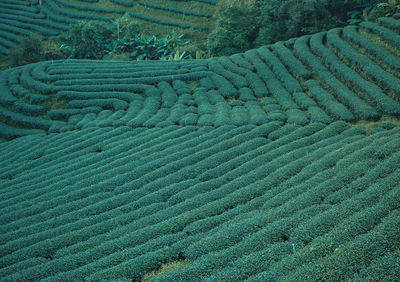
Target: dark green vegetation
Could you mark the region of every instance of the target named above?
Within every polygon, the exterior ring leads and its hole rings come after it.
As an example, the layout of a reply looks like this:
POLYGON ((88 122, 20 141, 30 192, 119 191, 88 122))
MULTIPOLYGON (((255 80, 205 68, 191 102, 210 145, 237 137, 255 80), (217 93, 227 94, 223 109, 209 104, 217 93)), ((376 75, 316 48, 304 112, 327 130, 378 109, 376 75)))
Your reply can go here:
MULTIPOLYGON (((44 49, 52 48, 56 45, 61 45, 62 41, 59 37, 64 38, 66 33, 71 30, 70 25, 76 24, 80 22, 95 21, 97 25, 109 26, 114 25, 115 29, 111 32, 118 33, 118 24, 123 25, 126 20, 139 26, 140 33, 145 34, 151 38, 152 34, 163 37, 170 35, 174 29, 177 34, 185 33, 185 38, 190 40, 194 43, 191 49, 194 53, 204 46, 204 40, 209 32, 214 26, 212 15, 215 9, 216 2, 212 1, 192 0, 190 4, 181 1, 165 0, 148 2, 144 1, 122 0, 95 0, 91 1, 67 0, 42 0, 41 6, 39 0, 24 1, 20 0, 5 0, 0 2, 0 56, 8 56, 11 50, 16 49, 25 37, 33 33, 37 33, 45 39, 49 39, 44 49)), ((2 58, 2 68, 6 68, 5 59, 2 58)), ((14 62, 23 61, 23 59, 17 58, 14 62)), ((104 44, 95 48, 105 48, 104 44)), ((94 58, 100 57, 96 52, 94 58)), ((85 35, 91 36, 86 31, 85 35)), ((73 28, 71 32, 77 32, 73 28)), ((58 59, 48 57, 46 59, 58 59)), ((106 39, 110 41, 111 37, 106 39)))
MULTIPOLYGON (((172 34, 162 38, 158 38, 155 36, 149 36, 140 33, 139 26, 135 23, 120 21, 107 24, 91 21, 78 23, 70 26, 70 29, 62 40, 63 43, 59 49, 64 53, 65 57, 77 59, 102 59, 106 58, 111 59, 119 55, 126 56, 132 60, 171 60, 178 56, 177 59, 182 59, 179 55, 179 48, 188 44, 189 42, 182 39, 183 34, 178 35, 174 31, 172 34)), ((181 54, 185 55, 185 51, 181 54)))
MULTIPOLYGON (((40 62, 6 70, 0 74, 0 281, 21 281, 139 280, 168 281, 338 281, 400 281, 400 275, 400 51, 400 14, 392 18, 387 18, 291 39, 233 55, 203 60, 127 62, 70 59, 40 62)), ((127 6, 130 1, 112 1, 127 6)))
POLYGON ((395 0, 380 1, 376 0, 281 0, 220 0, 218 5, 216 27, 207 38, 208 47, 212 54, 220 56, 243 52, 249 49, 303 35, 315 33, 336 27, 342 27, 348 24, 357 24, 365 20, 375 21, 378 17, 389 16, 400 11, 400 2, 395 0))
POLYGON ((380 16, 390 16, 400 11, 400 4, 398 0, 341 0, 334 1, 298 0, 193 0, 189 1, 167 0, 151 0, 147 1, 131 0, 5 0, 0 3, 0 68, 4 69, 33 62, 66 58, 138 60, 207 58, 211 56, 229 55, 279 41, 336 27, 342 27, 348 23, 357 24, 364 20, 374 21, 380 16), (21 50, 26 50, 26 45, 39 45, 43 48, 42 53, 27 60, 21 50), (181 43, 186 42, 191 44, 178 44, 172 47, 166 43, 167 37, 174 33, 184 37, 181 43), (26 42, 26 37, 35 33, 42 37, 43 42, 36 40, 26 42), (135 27, 125 34, 127 27, 135 27), (63 52, 58 51, 60 45, 63 52))

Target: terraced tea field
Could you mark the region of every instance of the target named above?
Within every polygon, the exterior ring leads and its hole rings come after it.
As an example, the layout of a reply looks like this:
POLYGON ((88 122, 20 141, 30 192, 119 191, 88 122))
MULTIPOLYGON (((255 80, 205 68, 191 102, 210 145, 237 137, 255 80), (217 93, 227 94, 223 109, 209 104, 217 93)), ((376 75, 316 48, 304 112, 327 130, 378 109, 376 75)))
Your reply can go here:
POLYGON ((382 18, 376 23, 368 22, 293 39, 231 56, 203 60, 164 62, 122 62, 73 60, 44 62, 6 70, 0 74, 0 281, 67 281, 116 279, 130 281, 377 281, 400 281, 400 71, 400 21, 395 18, 382 18))
POLYGON ((98 20, 106 22, 112 21, 123 16, 127 13, 128 17, 135 19, 144 31, 156 30, 164 34, 170 34, 172 29, 189 36, 204 40, 208 33, 213 27, 215 20, 212 15, 218 0, 191 0, 189 5, 186 1, 166 0, 152 0, 146 1, 126 0, 42 0, 42 6, 38 0, 2 0, 0 4, 0 54, 6 55, 22 41, 23 37, 33 33, 38 33, 45 37, 57 35, 68 30, 68 26, 81 20, 98 20))

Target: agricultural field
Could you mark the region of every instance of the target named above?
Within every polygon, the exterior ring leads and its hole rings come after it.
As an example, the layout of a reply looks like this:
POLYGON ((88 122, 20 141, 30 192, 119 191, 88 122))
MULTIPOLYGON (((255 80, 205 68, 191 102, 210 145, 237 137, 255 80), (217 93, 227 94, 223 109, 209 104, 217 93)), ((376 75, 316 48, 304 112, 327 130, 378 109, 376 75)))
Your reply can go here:
MULTIPOLYGON (((393 17, 382 17, 376 22, 368 22, 295 38, 234 55, 197 60, 167 61, 130 61, 62 60, 48 61, 7 69, 0 74, 0 281, 79 281, 83 280, 156 281, 400 281, 400 14, 393 17)), ((55 19, 36 19, 61 26, 72 10, 92 2, 101 4, 103 0, 70 1, 69 7, 61 8, 63 0, 45 0, 42 8, 51 10, 55 19)), ((136 4, 145 9, 162 9, 157 6, 170 1, 135 2, 126 0, 112 0, 103 16, 136 4)), ((88 10, 74 15, 89 16, 100 15, 99 11, 88 10)), ((20 12, 33 13, 36 4, 20 12)), ((38 24, 42 28, 51 31, 58 30, 38 24)))
POLYGON ((169 34, 173 28, 177 32, 184 32, 187 37, 196 41, 204 40, 208 33, 214 26, 213 13, 218 0, 191 0, 191 2, 174 0, 151 0, 147 1, 129 0, 40 0, 31 0, 27 1, 17 0, 2 0, 0 4, 0 55, 6 55, 22 41, 23 37, 35 32, 45 37, 55 36, 67 31, 70 25, 79 21, 96 20, 110 22, 122 17, 136 21, 143 32, 152 32, 156 31, 161 34, 169 34))

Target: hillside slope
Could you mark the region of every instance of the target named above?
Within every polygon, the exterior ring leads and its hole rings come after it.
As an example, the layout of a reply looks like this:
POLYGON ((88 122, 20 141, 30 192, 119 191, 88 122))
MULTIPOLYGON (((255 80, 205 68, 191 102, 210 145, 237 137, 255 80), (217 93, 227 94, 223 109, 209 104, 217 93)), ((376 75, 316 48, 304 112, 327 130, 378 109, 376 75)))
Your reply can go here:
POLYGON ((57 35, 68 30, 68 25, 76 23, 80 20, 87 20, 112 21, 125 15, 137 21, 144 32, 155 31, 162 34, 170 34, 172 29, 183 33, 198 40, 204 40, 215 21, 212 16, 217 0, 192 0, 190 4, 185 1, 163 0, 138 1, 132 0, 74 0, 70 1, 58 0, 42 0, 42 5, 39 4, 39 0, 24 1, 20 0, 2 0, 0 4, 0 54, 6 55, 21 42, 23 37, 33 33, 38 33, 45 37, 57 35))
POLYGON ((157 281, 285 281, 400 280, 400 98, 400 28, 400 21, 393 18, 380 18, 377 24, 369 22, 298 38, 227 57, 177 62, 119 62, 71 60, 38 63, 5 71, 0 74, 0 199, 0 281, 63 281, 115 279, 138 281, 152 279, 157 281))

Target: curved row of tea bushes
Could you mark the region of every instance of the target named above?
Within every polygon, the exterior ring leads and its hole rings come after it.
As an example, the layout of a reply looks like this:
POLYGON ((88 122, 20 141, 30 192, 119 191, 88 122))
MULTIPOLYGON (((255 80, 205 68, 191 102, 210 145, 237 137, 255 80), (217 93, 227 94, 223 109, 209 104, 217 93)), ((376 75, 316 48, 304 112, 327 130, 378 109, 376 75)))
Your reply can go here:
POLYGON ((18 81, 21 73, 24 72, 20 69, 13 69, 2 72, 0 82, 0 89, 3 89, 0 102, 4 107, 1 107, 1 114, 4 124, 2 124, 4 132, 0 132, 0 136, 7 139, 18 137, 24 134, 37 133, 42 133, 44 129, 45 131, 58 128, 64 124, 57 122, 53 123, 52 121, 42 117, 42 115, 46 115, 47 110, 43 104, 49 100, 48 96, 39 94, 33 94, 27 89, 21 86, 18 81), (15 130, 10 130, 12 124, 15 130))
POLYGON ((95 6, 83 5, 76 4, 65 0, 50 0, 59 5, 59 6, 63 6, 72 9, 88 12, 105 13, 109 13, 124 14, 124 11, 120 9, 110 8, 99 7, 95 6))
POLYGON ((149 71, 153 71, 165 69, 177 69, 179 68, 193 70, 198 68, 207 66, 207 60, 193 60, 171 61, 147 60, 149 61, 112 61, 111 65, 109 61, 81 59, 78 60, 72 59, 62 60, 55 61, 51 64, 49 66, 48 70, 49 74, 57 74, 70 73, 74 70, 78 73, 82 72, 85 73, 104 73, 110 72, 112 73, 120 71, 122 68, 127 69, 131 72, 149 71))
POLYGON ((197 103, 198 107, 198 111, 199 117, 198 122, 198 126, 212 126, 215 112, 215 105, 212 105, 209 98, 208 97, 207 89, 205 88, 200 87, 195 90, 193 95, 194 95, 195 102, 197 103))
MULTIPOLYGON (((257 126, 207 128, 185 127, 172 127, 150 129, 121 127, 100 129, 90 128, 77 132, 51 135, 36 146, 48 153, 38 158, 34 150, 21 151, 14 157, 26 161, 20 166, 11 166, 1 178, 13 175, 12 185, 2 191, 14 195, 1 204, 3 225, 1 238, 8 243, 0 248, 3 263, 12 263, 0 271, 3 278, 20 279, 24 277, 62 279, 114 279, 130 277, 138 280, 146 273, 165 263, 193 254, 197 258, 184 268, 165 273, 160 279, 177 279, 187 277, 225 278, 231 275, 240 279, 266 274, 269 269, 277 269, 269 274, 290 275, 290 269, 282 268, 295 255, 298 269, 306 262, 312 262, 339 245, 330 246, 331 239, 319 246, 320 238, 337 234, 344 229, 333 219, 335 234, 321 224, 332 216, 341 217, 333 203, 342 203, 344 209, 351 203, 351 221, 346 219, 353 233, 341 236, 343 245, 366 230, 355 227, 358 219, 371 218, 372 213, 362 216, 368 209, 368 204, 385 191, 393 190, 394 177, 384 183, 378 176, 390 175, 396 168, 391 164, 399 162, 398 130, 385 131, 365 137, 363 130, 347 129, 347 123, 339 122, 327 127, 316 124, 288 131, 273 141, 263 138, 271 136, 280 127, 280 123, 257 126), (309 232, 301 227, 304 223, 320 228, 314 245, 324 249, 317 253, 300 242, 309 232), (370 195, 353 196, 379 181, 370 195), (261 254, 273 256, 275 260, 257 260, 261 254), (338 180, 344 188, 336 191, 331 189, 338 180), (29 174, 20 174, 27 168, 36 168, 29 174), (29 180, 29 196, 21 193, 27 186, 29 180), (384 159, 384 167, 376 163, 376 158, 384 159), (320 192, 325 193, 324 204, 320 203, 320 192), (210 239, 231 237, 231 241, 210 239), (41 202, 46 204, 36 206, 28 203, 41 202), (76 267, 73 261, 79 262, 82 267, 76 267), (348 180, 353 186, 347 189, 348 180), (325 182, 331 185, 325 189, 325 182), (294 254, 292 244, 297 248, 294 254)), ((392 209, 398 195, 393 194, 383 199, 387 211, 392 209)), ((370 226, 370 220, 364 220, 361 226, 370 226)))
MULTIPOLYGON (((22 34, 22 30, 33 32, 37 32, 45 37, 58 35, 63 31, 67 31, 69 25, 75 23, 79 20, 97 20, 106 22, 111 21, 117 16, 121 16, 126 12, 130 12, 131 16, 147 21, 163 25, 178 27, 184 29, 193 28, 194 30, 205 31, 209 29, 209 27, 196 24, 194 17, 209 18, 213 16, 207 13, 198 12, 165 6, 149 2, 140 3, 157 9, 161 8, 166 12, 169 10, 178 15, 182 14, 188 16, 183 23, 180 19, 176 19, 165 20, 151 15, 155 12, 142 13, 130 11, 135 3, 131 1, 123 0, 109 0, 114 4, 120 5, 120 8, 110 8, 104 3, 97 5, 98 1, 89 0, 78 2, 74 2, 63 0, 46 0, 39 6, 39 1, 25 2, 4 2, 0 3, 0 24, 6 25, 11 28, 16 28, 18 35, 22 34)), ((0 33, 0 53, 7 55, 11 49, 15 49, 22 38, 13 37, 14 32, 3 31, 4 33, 0 33), (14 40, 10 40, 12 36, 14 40)))
MULTIPOLYGON (((46 21, 33 21, 20 18, 10 17, 6 15, 3 18, 3 14, 0 19, 0 24, 5 25, 9 27, 13 27, 14 31, 13 33, 16 34, 27 35, 26 32, 29 31, 33 32, 37 32, 44 35, 51 36, 57 34, 56 30, 45 28, 50 23, 46 21)), ((6 31, 2 38, 0 42, 0 46, 3 54, 8 54, 10 47, 15 48, 16 42, 7 40, 8 37, 10 36, 8 31, 6 31)))
POLYGON ((11 111, 4 107, 0 106, 0 117, 3 119, 9 120, 13 123, 23 128, 48 130, 52 124, 52 121, 43 119, 38 117, 28 116, 18 112, 11 111))
POLYGON ((129 15, 135 18, 146 21, 159 24, 161 25, 172 26, 178 27, 183 29, 187 29, 191 27, 190 25, 183 23, 176 22, 164 20, 162 19, 156 18, 138 13, 134 12, 129 12, 129 15))
MULTIPOLYGON (((128 171, 130 166, 126 161, 127 160, 121 160, 121 164, 129 165, 128 166, 128 171)), ((204 136, 203 140, 210 140, 210 137, 212 136, 207 135, 209 136, 204 136)), ((166 146, 163 148, 169 148, 168 150, 170 151, 174 148, 170 146, 166 146)), ((129 150, 135 150, 140 149, 136 147, 138 146, 134 146, 129 150)), ((220 135, 222 130, 222 127, 221 130, 217 130, 215 133, 216 135, 219 132, 220 135)), ((161 141, 160 139, 150 143, 156 143, 156 144, 160 142, 161 141)), ((159 150, 157 150, 157 147, 160 147, 161 145, 154 148, 155 152, 159 153, 159 150)), ((192 146, 188 146, 187 148, 190 148, 188 153, 194 150, 190 147, 192 146)), ((141 147, 145 146, 143 145, 148 143, 147 142, 143 142, 141 146, 141 147)), ((182 142, 181 142, 177 144, 177 146, 181 146, 179 145, 182 144, 182 142)), ((168 139, 167 138, 168 136, 164 137, 167 139, 164 140, 170 140, 168 139)), ((122 155, 124 155, 123 151, 121 151, 122 155)), ((187 136, 188 139, 191 136, 187 136)), ((206 142, 212 144, 208 141, 206 142)), ((217 135, 214 137, 219 136, 217 135)), ((84 146, 84 144, 81 145, 84 146)), ((86 147, 81 147, 84 148, 86 147)), ((111 220, 110 223, 112 222, 111 220)), ((182 131, 181 129, 180 131, 182 131)), ((187 131, 186 129, 185 131, 187 131)), ((178 141, 177 139, 176 141, 178 141)), ((139 142, 138 144, 140 144, 139 142)), ((184 147, 186 148, 186 146, 184 147)), ((205 146, 204 148, 206 148, 205 146)), ((134 157, 133 155, 132 157, 134 157)), ((145 191, 144 189, 143 191, 145 191)), ((145 162, 144 163, 145 165, 145 162)), ((150 170, 150 167, 149 168, 150 170)))
POLYGON ((220 95, 227 99, 231 98, 235 98, 238 94, 238 91, 230 81, 222 76, 216 73, 212 73, 211 78, 213 83, 217 88, 220 95))
POLYGON ((25 102, 21 101, 17 101, 13 104, 14 106, 16 111, 26 114, 34 116, 36 116, 44 114, 46 111, 46 110, 43 106, 39 105, 29 104, 25 102))
POLYGON ((375 109, 363 100, 355 93, 348 88, 347 86, 334 76, 312 52, 308 46, 309 36, 305 36, 300 38, 295 41, 294 45, 294 49, 301 60, 305 62, 305 64, 309 65, 323 83, 327 85, 334 95, 334 97, 346 106, 348 106, 356 115, 362 119, 376 119, 380 116, 375 109))
MULTIPOLYGON (((97 83, 101 79, 105 80, 108 79, 124 79, 131 78, 148 79, 153 77, 162 76, 172 75, 187 74, 191 72, 186 69, 164 69, 156 70, 140 71, 130 70, 129 68, 125 68, 123 74, 119 71, 115 70, 110 70, 108 73, 106 68, 103 72, 92 72, 88 73, 80 72, 75 72, 73 69, 66 73, 58 74, 51 74, 51 80, 55 81, 55 85, 69 85, 75 83, 79 83, 83 84, 93 80, 93 83, 97 83), (68 83, 69 80, 72 83, 68 83)), ((116 80, 110 80, 111 83, 116 80)))
POLYGON ((45 14, 49 20, 53 21, 54 22, 66 25, 68 25, 76 23, 78 21, 77 20, 71 17, 76 15, 72 13, 68 13, 68 11, 64 11, 54 4, 55 3, 50 2, 45 4, 41 6, 41 12, 45 14))
POLYGON ((207 140, 206 138, 205 140, 207 140))
POLYGON ((285 67, 275 55, 265 46, 264 47, 258 48, 257 51, 258 54, 265 64, 267 64, 277 78, 282 81, 282 83, 289 93, 304 91, 303 90, 300 84, 288 71, 285 67))
MULTIPOLYGON (((14 30, 15 29, 14 27, 10 27, 6 25, 2 24, 0 24, 0 36, 4 39, 5 39, 14 43, 19 43, 19 42, 21 39, 21 35, 17 34, 19 33, 14 30)), ((24 30, 24 35, 28 35, 29 33, 24 30)))
POLYGON ((17 43, 13 40, 9 40, 7 39, 8 35, 1 32, 0 31, 0 36, 3 38, 1 44, 3 45, 0 45, 2 49, 1 49, 2 54, 6 55, 8 51, 9 48, 16 48, 18 47, 17 43))
POLYGON ((220 63, 223 67, 225 69, 230 72, 235 73, 242 76, 246 76, 249 73, 251 73, 250 70, 240 65, 236 62, 235 62, 232 57, 222 56, 217 58, 218 63, 220 63))
POLYGON ((278 55, 281 62, 290 70, 292 70, 292 74, 300 78, 306 79, 310 79, 312 77, 312 73, 299 61, 291 51, 287 48, 283 42, 278 42, 269 47, 278 55))
POLYGON ((344 105, 340 103, 335 99, 323 88, 321 86, 317 81, 313 80, 307 80, 304 84, 308 89, 311 95, 325 110, 327 112, 334 117, 339 120, 350 121, 354 121, 354 116, 344 105))
POLYGON ((13 15, 35 19, 44 19, 45 17, 42 13, 41 15, 39 10, 34 8, 30 9, 25 9, 28 7, 23 6, 16 9, 12 7, 5 7, 0 4, 0 13, 2 14, 13 15))
MULTIPOLYGON (((224 241, 217 240, 213 240, 212 244, 210 239, 217 235, 224 233, 224 235, 229 237, 229 230, 240 236, 239 233, 249 231, 239 228, 233 231, 234 226, 239 226, 232 222, 231 224, 223 225, 218 228, 213 229, 212 231, 204 234, 206 236, 205 239, 195 243, 194 245, 198 245, 198 243, 202 241, 202 245, 207 249, 211 248, 216 245, 229 243, 230 240, 222 240, 224 241), (225 232, 218 232, 224 229, 229 229, 225 232), (211 243, 210 245, 207 243, 211 243)), ((246 199, 242 197, 249 197, 249 199, 253 199, 249 204, 252 202, 252 205, 249 207, 253 206, 253 209, 257 207, 256 203, 253 202, 258 202, 258 206, 260 203, 260 201, 257 201, 257 197, 258 193, 263 193, 258 189, 261 189, 263 181, 258 181, 248 187, 244 188, 236 188, 242 191, 233 192, 233 195, 229 195, 229 199, 234 200, 236 195, 236 200, 241 202, 246 199), (237 197, 240 193, 241 196, 237 197)), ((207 220, 210 224, 207 228, 211 228, 218 227, 214 225, 216 220, 212 217, 208 217, 203 220, 207 220)), ((188 256, 191 251, 196 250, 200 251, 202 254, 202 251, 196 247, 193 249, 191 248, 186 251, 185 256, 188 256)), ((232 210, 228 210, 226 217, 224 213, 225 220, 229 218, 231 221, 232 217, 228 215, 231 213, 232 215, 232 210)), ((271 170, 277 169, 279 165, 272 168, 272 165, 268 170, 268 166, 264 168, 267 168, 266 174, 271 170)), ((241 207, 241 204, 234 208, 237 209, 241 207)), ((223 217, 220 215, 216 215, 213 217, 223 217)), ((197 277, 197 275, 202 275, 199 273, 192 277, 197 277)), ((269 182, 266 178, 265 183, 269 182)), ((284 167, 286 165, 280 164, 284 167)), ((276 160, 277 164, 279 160, 276 160)), ((207 227, 204 224, 203 227, 207 227)), ((203 232, 208 229, 204 229, 203 232)), ((277 182, 279 183, 279 179, 277 182)))
POLYGON ((264 81, 269 90, 276 100, 277 100, 284 110, 293 109, 299 108, 293 100, 290 93, 288 92, 270 69, 261 59, 258 54, 256 50, 250 50, 245 53, 245 57, 251 62, 257 71, 257 75, 264 81))
POLYGON ((121 5, 125 7, 129 7, 128 8, 133 6, 133 3, 131 1, 127 0, 108 0, 111 2, 115 4, 121 5))
POLYGON ((237 88, 247 87, 248 83, 244 77, 227 69, 221 64, 216 60, 210 60, 208 65, 210 70, 215 73, 222 76, 227 79, 237 88))
POLYGON ((17 99, 10 90, 10 88, 8 84, 9 76, 11 71, 9 70, 7 70, 0 73, 0 93, 1 91, 0 100, 0 105, 7 106, 9 106, 13 104, 17 99))
MULTIPOLYGON (((313 122, 329 123, 333 120, 355 121, 360 120, 377 120, 382 115, 397 114, 400 110, 400 105, 395 97, 389 97, 382 88, 350 68, 342 58, 356 59, 357 49, 347 42, 346 36, 339 36, 339 29, 328 32, 330 37, 325 41, 326 32, 298 38, 227 57, 171 62, 148 61, 144 62, 110 62, 85 60, 69 60, 41 63, 18 68, 7 73, 6 86, 8 95, 3 97, 2 105, 6 108, 18 101, 15 111, 34 116, 43 115, 53 119, 66 121, 68 125, 62 131, 91 126, 111 126, 126 125, 135 126, 202 125, 219 126, 226 124, 242 125, 249 124, 259 125, 273 121, 280 121, 291 124, 304 125, 313 122), (119 99, 114 93, 132 93, 132 99, 121 102, 111 99, 119 99), (80 92, 84 95, 80 99, 77 94, 73 100, 55 94, 68 92, 76 94, 80 92), (347 55, 346 48, 352 52, 347 55), (51 103, 58 103, 55 108, 51 103)), ((353 40, 361 40, 364 45, 370 40, 353 30, 359 36, 353 40)), ((369 53, 365 53, 364 57, 371 61, 369 53)), ((394 79, 397 73, 391 72, 394 79)), ((52 127, 53 131, 59 127, 52 127)))
POLYGON ((373 103, 375 103, 379 110, 386 112, 388 114, 393 114, 397 115, 400 114, 400 104, 396 101, 385 95, 384 91, 372 82, 364 79, 362 76, 345 64, 330 50, 322 43, 327 33, 323 32, 311 36, 310 41, 310 48, 319 55, 324 58, 324 60, 328 65, 329 69, 334 72, 344 80, 361 92, 373 103))
POLYGON ((19 78, 20 82, 20 84, 25 85, 30 88, 40 93, 47 94, 53 93, 55 91, 55 87, 54 87, 43 82, 39 80, 34 79, 31 74, 35 67, 35 66, 36 65, 32 64, 30 65, 26 65, 28 66, 22 68, 22 71, 19 78))
MULTIPOLYGON (((270 208, 263 212, 257 212, 242 214, 233 220, 229 217, 225 217, 225 221, 229 218, 232 222, 221 226, 214 232, 209 234, 206 240, 202 240, 192 245, 195 249, 189 248, 188 252, 196 250, 196 260, 184 268, 175 270, 160 276, 160 280, 178 280, 190 277, 194 278, 209 277, 210 281, 227 279, 244 280, 264 269, 275 267, 279 265, 283 267, 292 256, 300 256, 296 263, 304 264, 303 245, 294 238, 288 232, 302 231, 300 222, 312 222, 311 220, 325 215, 331 217, 339 216, 350 217, 352 221, 356 223, 357 213, 354 217, 352 212, 343 214, 328 204, 313 205, 312 203, 305 203, 300 206, 293 205, 291 201, 278 204, 275 208, 270 208), (260 259, 260 254, 274 255, 274 260, 260 259), (296 248, 294 251, 291 242, 295 243, 296 248), (224 237, 225 239, 220 240, 214 236, 224 237), (220 251, 215 252, 215 248, 219 247, 220 251), (242 234, 241 231, 251 235, 242 234), (212 272, 215 276, 209 276, 212 272)), ((359 150, 361 144, 368 144, 366 140, 362 140, 359 133, 354 132, 352 137, 345 137, 349 145, 343 146, 334 142, 326 142, 326 149, 321 147, 314 153, 315 157, 319 155, 319 160, 310 160, 308 167, 313 167, 314 176, 302 175, 305 179, 309 178, 308 182, 314 181, 321 182, 320 178, 329 177, 335 174, 323 172, 319 166, 340 152, 338 159, 344 158, 353 152, 363 155, 359 150), (350 153, 346 153, 350 149, 350 153)), ((386 193, 385 189, 390 187, 389 183, 396 178, 392 178, 383 185, 369 184, 371 188, 359 196, 356 190, 350 190, 343 186, 342 191, 353 191, 353 195, 347 194, 348 199, 341 206, 346 207, 349 203, 362 209, 369 205, 375 205, 375 199, 380 196, 379 191, 386 193), (361 201, 356 199, 369 197, 368 202, 361 201), (370 191, 370 195, 366 194, 370 191)), ((309 187, 316 187, 310 184, 303 185, 296 182, 291 190, 297 191, 299 186, 302 186, 317 197, 320 194, 309 187)), ((288 188, 277 180, 271 183, 277 183, 277 187, 273 187, 272 191, 267 193, 265 199, 272 198, 267 196, 280 190, 284 191, 288 188)), ((395 190, 392 186, 392 193, 389 197, 393 205, 386 210, 394 209, 395 190)), ((317 254, 308 252, 307 261, 317 259, 317 254)), ((381 169, 376 167, 372 170, 375 178, 381 169)), ((274 271, 274 277, 282 277, 285 273, 274 271)), ((330 168, 329 163, 324 168, 333 171, 341 168, 330 168)), ((358 228, 353 229, 357 232, 363 234, 365 230, 358 228)), ((395 170, 389 166, 389 159, 386 163, 386 169, 395 170)), ((363 183, 367 183, 367 178, 371 178, 373 174, 363 179, 363 183)), ((366 226, 368 220, 366 220, 362 222, 366 226)), ((216 221, 209 218, 210 223, 216 221)), ((368 165, 362 169, 368 170, 368 165)), ((338 221, 331 221, 336 225, 338 221)), ((317 226, 325 227, 321 223, 317 226)), ((353 239, 357 234, 352 234, 353 239)), ((357 169, 355 164, 353 169, 357 169)), ((339 227, 335 231, 340 231, 339 227)), ((329 242, 325 247, 329 247, 329 242)), ((340 244, 335 242, 335 246, 340 244)), ((265 280, 268 276, 263 276, 265 280)))
POLYGON ((67 24, 74 23, 78 20, 92 20, 109 21, 110 19, 106 17, 100 15, 94 14, 85 14, 74 11, 69 9, 65 9, 61 3, 56 0, 46 0, 43 4, 46 9, 42 11, 47 14, 48 17, 56 22, 67 24), (70 19, 70 23, 68 19, 70 19))
POLYGON ((396 56, 388 50, 381 46, 369 40, 364 37, 359 33, 359 29, 355 26, 348 26, 343 28, 342 34, 343 38, 355 44, 364 49, 374 57, 378 58, 379 60, 383 62, 385 66, 392 68, 393 70, 400 71, 400 58, 396 56))
POLYGON ((145 7, 162 10, 164 11, 171 12, 184 15, 191 16, 204 17, 208 18, 212 17, 212 15, 204 13, 202 13, 190 10, 185 10, 157 4, 155 3, 144 1, 140 1, 139 4, 145 7))
POLYGON ((118 99, 112 98, 107 97, 106 99, 99 99, 99 98, 83 100, 79 99, 80 100, 73 100, 69 102, 68 103, 68 107, 71 108, 76 108, 81 109, 79 108, 94 107, 99 107, 103 109, 112 109, 116 111, 120 110, 124 110, 128 107, 128 103, 125 102, 118 99))
POLYGON ((17 128, 13 126, 9 126, 3 123, 0 123, 0 138, 4 138, 6 140, 17 138, 24 136, 29 135, 45 134, 45 131, 40 129, 35 129, 17 128))
POLYGON ((29 30, 35 31, 47 36, 58 35, 57 30, 64 30, 66 29, 65 25, 60 24, 52 22, 46 19, 37 19, 30 17, 19 16, 7 14, 2 14, 2 22, 7 22, 14 26, 22 28, 29 30))
POLYGON ((154 85, 162 81, 187 80, 197 80, 202 78, 211 74, 209 71, 200 71, 198 72, 180 73, 168 75, 146 76, 134 78, 120 78, 88 79, 76 79, 72 80, 66 79, 58 80, 54 82, 54 86, 51 88, 57 91, 64 90, 70 90, 79 89, 79 87, 86 87, 90 90, 90 87, 96 88, 105 85, 105 87, 121 87, 124 85, 128 86, 132 85, 143 84, 154 85))
POLYGON ((357 68, 362 70, 365 74, 374 79, 377 83, 381 85, 383 89, 387 89, 391 90, 394 94, 399 95, 400 93, 400 80, 393 75, 387 72, 366 56, 361 54, 352 48, 352 46, 341 39, 342 29, 333 29, 328 31, 326 37, 327 43, 336 48, 339 53, 352 65, 357 68))
POLYGON ((390 44, 392 44, 396 49, 400 44, 400 35, 397 33, 387 28, 377 24, 377 23, 366 21, 368 22, 362 22, 360 23, 360 27, 366 30, 374 33, 380 37, 385 41, 390 44))
POLYGON ((232 82, 235 83, 237 88, 241 88, 245 87, 250 86, 257 98, 261 98, 267 96, 268 90, 263 81, 255 74, 248 69, 244 67, 234 60, 231 55, 231 57, 218 57, 218 61, 225 69, 225 71, 222 71, 220 74, 232 79, 232 82), (233 75, 228 72, 237 74, 238 75, 233 75), (247 80, 243 80, 243 76, 245 79, 247 80), (235 79, 239 80, 235 82, 235 79))
MULTIPOLYGON (((398 21, 397 19, 396 21, 396 17, 394 14, 393 18, 389 17, 382 17, 377 19, 377 22, 381 25, 388 28, 393 30, 397 32, 398 34, 400 31, 400 25, 398 21)), ((397 16, 399 15, 398 13, 397 16)))
POLYGON ((61 26, 52 23, 46 20, 44 15, 40 13, 39 9, 35 6, 27 6, 27 4, 22 2, 2 2, 0 5, 0 22, 1 26, 0 41, 0 52, 5 55, 8 55, 10 49, 17 48, 18 44, 22 39, 21 35, 29 35, 29 32, 38 32, 44 35, 56 35, 56 30, 60 30, 61 26))
POLYGON ((2 1, 2 3, 0 3, 0 8, 2 9, 15 10, 15 6, 18 5, 18 10, 16 10, 17 11, 23 11, 38 14, 40 13, 39 9, 36 7, 29 5, 30 4, 22 1, 18 2, 12 2, 2 1))

